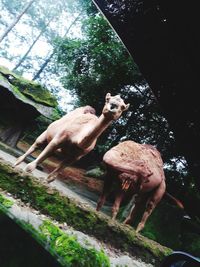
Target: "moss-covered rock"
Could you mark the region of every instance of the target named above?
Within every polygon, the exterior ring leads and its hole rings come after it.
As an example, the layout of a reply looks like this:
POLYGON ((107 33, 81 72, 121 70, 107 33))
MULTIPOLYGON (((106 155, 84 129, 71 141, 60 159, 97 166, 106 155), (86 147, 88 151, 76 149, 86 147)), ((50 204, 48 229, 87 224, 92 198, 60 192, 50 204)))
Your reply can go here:
MULTIPOLYGON (((0 90, 6 90, 12 95, 14 95, 15 99, 25 104, 24 108, 28 105, 37 113, 42 115, 52 120, 55 120, 61 117, 58 109, 58 104, 56 98, 45 88, 39 84, 35 82, 26 79, 22 77, 17 75, 6 68, 0 65, 0 90)), ((22 108, 22 104, 20 107, 22 108)), ((20 110, 22 112, 24 111, 20 110)))
POLYGON ((16 217, 15 211, 17 206, 18 212, 19 214, 20 206, 16 205, 16 201, 6 197, 1 192, 0 197, 0 217, 2 212, 12 219, 23 229, 27 232, 53 256, 56 258, 61 265, 57 265, 59 266, 74 267, 72 266, 81 267, 103 267, 110 267, 110 261, 108 257, 103 250, 97 250, 92 246, 88 244, 80 244, 77 239, 76 235, 68 233, 62 230, 54 223, 48 219, 44 219, 38 218, 37 224, 33 221, 37 218, 30 218, 26 221, 21 218, 16 217), (9 209, 14 205, 15 206, 13 210, 9 209))
POLYGON ((0 66, 0 79, 5 79, 9 81, 13 86, 13 90, 20 95, 22 94, 26 97, 31 98, 29 99, 33 100, 38 103, 52 107, 56 107, 57 106, 57 102, 55 98, 48 90, 37 83, 26 79, 18 75, 17 75, 6 68, 2 66, 0 66))
POLYGON ((0 205, 1 205, 5 208, 9 208, 15 203, 9 199, 5 198, 1 193, 0 195, 0 205))
POLYGON ((48 242, 51 249, 61 257, 66 266, 71 267, 75 266, 78 267, 103 267, 101 266, 107 267, 111 266, 108 258, 103 251, 97 251, 96 249, 92 248, 83 247, 77 240, 76 236, 66 234, 51 222, 49 221, 44 221, 40 228, 39 226, 42 238, 48 242))
POLYGON ((152 263, 153 261, 154 266, 159 266, 161 261, 164 257, 172 252, 172 250, 142 236, 136 234, 132 228, 121 224, 100 213, 95 212, 94 210, 84 206, 78 202, 60 194, 56 189, 50 189, 46 184, 39 181, 34 177, 23 172, 14 170, 11 166, 2 161, 0 163, 0 187, 23 201, 23 202, 28 203, 34 208, 56 220, 59 222, 65 222, 70 225, 75 229, 96 237, 97 238, 123 251, 127 251, 132 255, 136 256, 148 263, 152 263))

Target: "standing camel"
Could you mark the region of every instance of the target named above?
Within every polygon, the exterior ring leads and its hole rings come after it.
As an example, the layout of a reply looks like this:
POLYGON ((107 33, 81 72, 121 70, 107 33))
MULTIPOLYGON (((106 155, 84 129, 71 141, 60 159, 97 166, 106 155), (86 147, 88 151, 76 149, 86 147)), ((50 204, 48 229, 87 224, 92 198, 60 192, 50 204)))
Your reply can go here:
MULTIPOLYGON (((143 201, 146 201, 146 208, 142 218, 136 229, 136 233, 143 229, 148 218, 156 206, 160 201, 166 192, 166 188, 165 177, 163 167, 163 162, 159 152, 157 149, 150 145, 137 143, 129 140, 120 143, 106 152, 103 158, 103 162, 105 163, 107 172, 106 174, 103 191, 97 203, 97 212, 102 207, 111 189, 114 180, 118 181, 118 189, 112 209, 112 218, 115 219, 117 215, 121 202, 127 190, 130 190, 131 194, 136 195, 135 204, 132 208, 129 215, 125 220, 124 223, 129 224, 133 221, 136 213, 141 207, 143 201)), ((180 208, 183 208, 182 204, 168 193, 168 196, 172 198, 180 208)))
POLYGON ((95 147, 97 139, 102 133, 111 123, 113 120, 117 120, 121 116, 122 112, 128 109, 129 104, 126 105, 123 100, 119 95, 113 96, 109 93, 107 93, 105 99, 105 104, 102 113, 99 118, 95 114, 95 110, 89 106, 79 108, 62 117, 62 118, 50 124, 46 130, 40 135, 28 150, 27 152, 18 158, 14 166, 18 165, 29 155, 42 146, 47 145, 35 160, 27 165, 25 169, 28 172, 32 172, 37 166, 39 164, 49 157, 53 155, 55 152, 60 154, 64 159, 47 177, 47 182, 52 182, 57 176, 60 170, 64 168, 65 166, 70 165, 77 161, 82 157, 90 152, 95 147))

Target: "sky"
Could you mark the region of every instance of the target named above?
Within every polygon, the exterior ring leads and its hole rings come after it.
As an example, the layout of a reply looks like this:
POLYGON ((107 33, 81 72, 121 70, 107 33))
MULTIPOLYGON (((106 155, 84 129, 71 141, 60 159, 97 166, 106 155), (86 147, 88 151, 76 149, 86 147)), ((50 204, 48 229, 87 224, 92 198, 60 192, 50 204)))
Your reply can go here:
MULTIPOLYGON (((1 51, 5 50, 11 57, 11 60, 4 57, 2 53, 0 53, 0 65, 2 65, 10 70, 12 70, 18 62, 20 58, 24 55, 34 40, 33 37, 38 35, 39 31, 33 33, 33 28, 26 23, 28 16, 24 14, 14 28, 8 35, 0 44, 0 49, 1 51), (18 59, 16 60, 17 55, 18 59), (21 41, 20 35, 22 39, 21 41)), ((34 46, 30 53, 31 57, 38 57, 43 60, 38 61, 36 60, 32 61, 32 67, 28 70, 24 70, 23 77, 31 80, 33 77, 35 72, 40 69, 41 63, 53 50, 52 45, 47 42, 45 38, 41 36, 34 46)), ((48 88, 51 85, 55 87, 59 88, 58 95, 58 99, 59 105, 63 111, 69 111, 73 109, 73 104, 74 97, 70 95, 70 93, 65 90, 62 85, 59 81, 59 77, 56 75, 52 75, 52 77, 45 86, 48 88)), ((63 13, 61 18, 59 18, 60 22, 58 27, 58 21, 52 21, 49 26, 53 31, 57 32, 60 36, 64 36, 66 30, 69 26, 77 14, 73 14, 73 17, 71 14, 63 13)), ((13 18, 7 12, 3 10, 1 0, 0 1, 0 8, 1 12, 0 16, 4 18, 8 25, 9 25, 13 22, 13 18)), ((81 37, 81 31, 80 26, 77 22, 76 27, 73 27, 69 33, 69 36, 74 37, 81 37)), ((0 24, 0 37, 6 29, 6 27, 0 24)))

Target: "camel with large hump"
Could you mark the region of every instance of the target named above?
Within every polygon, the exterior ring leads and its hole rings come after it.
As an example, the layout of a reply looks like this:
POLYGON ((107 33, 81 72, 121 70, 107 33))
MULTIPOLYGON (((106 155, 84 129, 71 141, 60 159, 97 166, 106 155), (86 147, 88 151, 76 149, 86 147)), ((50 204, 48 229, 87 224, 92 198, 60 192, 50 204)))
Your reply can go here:
MULTIPOLYGON (((137 212, 141 207, 143 202, 146 201, 146 207, 141 220, 136 229, 136 233, 143 229, 148 218, 154 209, 160 201, 166 192, 166 188, 165 177, 163 167, 163 162, 159 151, 151 145, 145 144, 140 144, 130 140, 118 144, 105 153, 103 160, 106 166, 106 173, 103 190, 97 204, 97 210, 100 210, 111 190, 113 182, 117 181, 118 185, 118 189, 116 194, 114 203, 112 209, 112 218, 115 219, 118 213, 121 202, 124 196, 129 189, 132 195, 136 195, 135 203, 124 223, 131 224, 137 212)), ((169 194, 167 195, 172 198, 181 209, 183 204, 169 194)))
POLYGON ((117 120, 122 114, 122 112, 128 109, 129 104, 125 104, 123 99, 118 95, 113 96, 109 93, 107 93, 105 99, 105 104, 103 108, 102 113, 98 118, 95 114, 95 110, 92 107, 88 106, 78 108, 50 124, 46 130, 40 135, 27 151, 27 152, 18 158, 14 165, 15 166, 19 165, 28 155, 32 154, 35 150, 45 146, 45 147, 35 160, 28 164, 25 169, 27 172, 31 172, 41 163, 46 159, 54 154, 55 152, 60 154, 64 158, 56 168, 48 175, 47 180, 48 182, 52 182, 63 168, 72 164, 90 152, 96 146, 97 139, 112 122, 113 120, 117 120))

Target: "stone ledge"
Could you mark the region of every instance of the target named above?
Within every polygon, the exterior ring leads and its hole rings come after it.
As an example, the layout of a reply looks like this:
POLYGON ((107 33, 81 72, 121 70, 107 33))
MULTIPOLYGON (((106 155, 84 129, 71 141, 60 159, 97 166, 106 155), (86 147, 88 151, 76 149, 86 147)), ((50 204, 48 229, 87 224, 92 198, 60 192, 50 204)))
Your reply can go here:
POLYGON ((163 258, 173 251, 169 248, 162 246, 156 242, 146 238, 139 234, 136 234, 133 228, 124 225, 112 220, 107 216, 101 213, 98 213, 91 208, 87 207, 75 200, 62 195, 58 190, 47 187, 49 186, 44 182, 42 182, 35 177, 22 171, 14 170, 10 164, 2 160, 0 162, 0 187, 8 192, 13 196, 21 200, 42 213, 61 223, 65 222, 70 226, 77 230, 92 236, 94 236, 98 239, 120 250, 136 257, 147 263, 151 263, 155 266, 159 266, 163 258))

